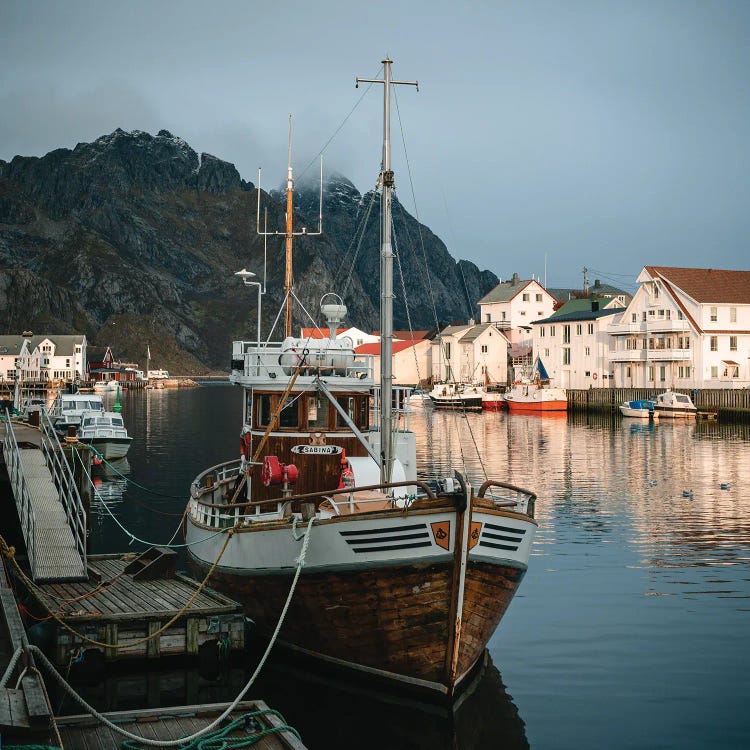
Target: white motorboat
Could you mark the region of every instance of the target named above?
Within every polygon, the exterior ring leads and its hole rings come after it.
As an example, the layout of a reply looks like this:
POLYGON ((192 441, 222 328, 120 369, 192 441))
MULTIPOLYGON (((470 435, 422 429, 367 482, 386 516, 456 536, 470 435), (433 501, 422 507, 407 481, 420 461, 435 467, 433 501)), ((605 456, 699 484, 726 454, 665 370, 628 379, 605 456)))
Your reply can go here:
POLYGON ((481 385, 455 382, 436 383, 430 392, 429 397, 435 409, 452 409, 472 411, 481 411, 483 399, 485 392, 481 385))
POLYGON ((697 413, 697 409, 688 395, 676 392, 670 389, 656 396, 655 400, 655 411, 663 418, 694 418, 697 413))
POLYGON ((77 431, 77 436, 81 442, 87 443, 97 450, 105 460, 114 460, 123 458, 127 455, 132 439, 129 435, 124 423, 123 417, 120 413, 108 411, 101 412, 96 411, 92 412, 85 412, 82 416, 81 424, 77 431))
POLYGON ((618 407, 624 417, 658 421, 659 415, 655 408, 655 404, 654 400, 642 399, 625 402, 618 407))
POLYGON ((116 380, 104 380, 100 381, 94 381, 94 392, 115 392, 119 386, 119 382, 116 380))
MULTIPOLYGON (((290 160, 287 183, 286 337, 282 343, 263 342, 259 330, 256 341, 234 341, 230 381, 243 389, 240 456, 204 470, 192 483, 185 520, 186 549, 194 569, 201 578, 211 571, 208 584, 241 602, 263 636, 278 633, 279 642, 294 650, 377 677, 402 681, 415 688, 453 696, 472 672, 525 574, 536 527, 533 492, 491 479, 476 489, 459 473, 429 481, 417 479, 416 447, 401 389, 392 385, 393 294, 382 294, 380 388, 374 385, 372 356, 356 355, 348 338, 337 338, 337 328, 347 310, 342 301, 320 305, 331 335, 325 339, 296 339, 291 335, 293 290, 291 261, 293 184, 290 160)), ((388 104, 379 185, 382 201, 381 287, 392 290, 392 266, 390 209, 393 178, 390 163, 388 104)), ((391 60, 383 63, 385 101, 390 102, 391 60)), ((259 178, 258 229, 261 233, 259 178)), ((242 269, 243 282, 252 274, 242 269)))
POLYGON ((105 412, 102 397, 96 394, 75 394, 59 393, 55 399, 50 410, 49 416, 55 428, 64 431, 70 426, 80 427, 81 417, 86 412, 105 412))

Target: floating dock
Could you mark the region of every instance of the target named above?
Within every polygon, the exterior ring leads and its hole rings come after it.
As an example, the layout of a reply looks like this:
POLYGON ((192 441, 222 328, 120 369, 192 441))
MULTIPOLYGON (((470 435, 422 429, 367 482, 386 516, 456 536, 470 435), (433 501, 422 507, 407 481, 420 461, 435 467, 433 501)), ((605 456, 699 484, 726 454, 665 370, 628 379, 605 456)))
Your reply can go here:
POLYGON ((206 587, 192 600, 200 583, 174 571, 174 555, 171 551, 154 548, 141 555, 97 555, 88 557, 89 580, 85 582, 44 583, 32 589, 34 616, 43 618, 53 611, 75 634, 54 620, 47 620, 54 628, 54 644, 50 652, 53 663, 65 668, 75 656, 90 649, 100 650, 106 661, 159 658, 165 656, 197 656, 202 649, 212 649, 216 656, 245 648, 245 618, 240 604, 206 587))

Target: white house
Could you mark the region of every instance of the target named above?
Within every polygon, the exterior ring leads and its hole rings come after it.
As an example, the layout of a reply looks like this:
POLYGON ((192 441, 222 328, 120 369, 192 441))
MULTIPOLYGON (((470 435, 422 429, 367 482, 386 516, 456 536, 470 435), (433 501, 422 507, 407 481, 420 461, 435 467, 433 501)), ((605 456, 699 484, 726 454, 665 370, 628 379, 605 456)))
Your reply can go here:
POLYGON ((22 348, 25 341, 24 337, 19 335, 0 335, 0 382, 11 382, 16 379, 18 366, 22 348))
POLYGON ((536 322, 533 326, 533 352, 542 362, 553 385, 564 388, 581 389, 593 387, 613 387, 610 377, 609 361, 610 341, 608 326, 613 317, 623 312, 615 299, 575 299, 568 302, 550 317, 536 322))
POLYGON ((432 374, 435 380, 454 380, 460 382, 482 382, 507 383, 507 363, 509 342, 504 333, 491 323, 484 323, 476 325, 471 324, 446 327, 432 342, 432 374))
POLYGON ((19 338, 23 339, 18 358, 18 369, 21 381, 60 381, 82 379, 86 372, 86 348, 87 344, 85 335, 64 335, 34 336, 29 334, 19 338))
MULTIPOLYGON (((393 358, 392 371, 394 384, 416 386, 422 381, 430 377, 431 369, 431 341, 426 339, 405 341, 393 341, 393 358)), ((375 383, 380 384, 380 340, 373 343, 365 343, 355 348, 355 353, 361 355, 372 355, 375 383)))
POLYGON ((750 271, 645 266, 637 278, 640 286, 627 308, 609 327, 612 340, 610 358, 615 387, 744 388, 750 386, 750 271))
POLYGON ((531 346, 531 325, 536 321, 549 317, 553 312, 555 299, 536 279, 522 280, 514 273, 510 281, 501 282, 478 302, 480 309, 481 323, 491 323, 501 330, 511 344, 531 346))

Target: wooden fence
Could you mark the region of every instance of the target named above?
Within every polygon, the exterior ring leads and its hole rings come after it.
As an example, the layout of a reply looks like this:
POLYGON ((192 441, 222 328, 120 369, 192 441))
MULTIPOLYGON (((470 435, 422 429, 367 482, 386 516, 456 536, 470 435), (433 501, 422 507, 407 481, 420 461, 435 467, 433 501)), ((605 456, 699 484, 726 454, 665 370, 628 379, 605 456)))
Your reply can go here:
MULTIPOLYGON (((568 390, 568 410, 574 412, 578 411, 595 412, 615 412, 622 403, 633 400, 654 398, 658 393, 662 393, 666 389, 640 388, 616 388, 612 389, 592 388, 593 389, 568 390)), ((675 391, 689 395, 699 411, 717 411, 720 418, 750 418, 750 389, 705 389, 699 390, 675 389, 675 391)))

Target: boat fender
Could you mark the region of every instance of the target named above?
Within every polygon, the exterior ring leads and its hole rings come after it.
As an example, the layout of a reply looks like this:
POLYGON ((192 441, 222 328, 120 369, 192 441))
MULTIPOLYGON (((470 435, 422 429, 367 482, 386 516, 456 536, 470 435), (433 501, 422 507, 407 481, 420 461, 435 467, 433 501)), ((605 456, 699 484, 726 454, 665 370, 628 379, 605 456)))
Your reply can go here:
POLYGON ((242 458, 249 459, 251 456, 251 447, 252 437, 249 429, 245 426, 241 432, 240 441, 240 454, 242 458))
POLYGON ((342 449, 341 464, 341 471, 340 480, 338 488, 342 489, 355 486, 355 477, 350 463, 346 457, 345 450, 342 449))

